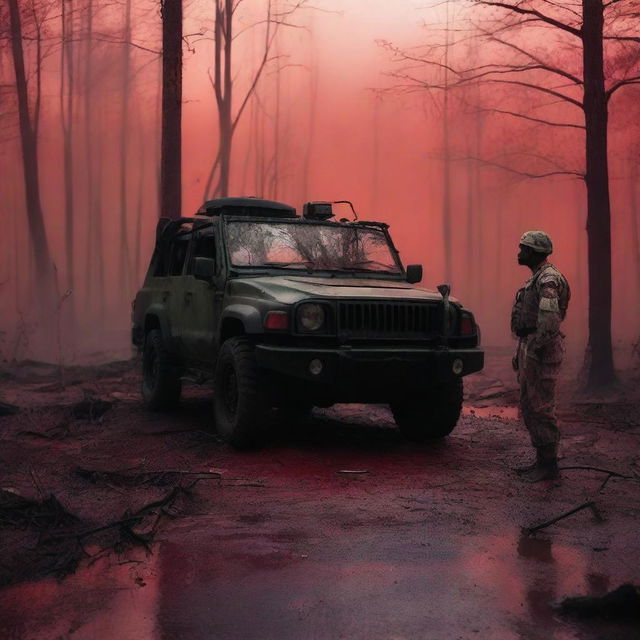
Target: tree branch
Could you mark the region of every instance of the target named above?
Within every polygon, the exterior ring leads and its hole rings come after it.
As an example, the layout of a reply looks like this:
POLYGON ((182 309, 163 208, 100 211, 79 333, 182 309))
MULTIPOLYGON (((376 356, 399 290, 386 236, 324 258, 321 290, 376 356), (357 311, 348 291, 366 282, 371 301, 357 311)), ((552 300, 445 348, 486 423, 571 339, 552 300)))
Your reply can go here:
POLYGON ((535 122, 551 126, 573 128, 584 130, 586 126, 578 124, 554 122, 540 118, 538 118, 524 114, 495 108, 488 109, 482 109, 479 111, 487 112, 491 112, 514 116, 517 117, 535 122))
POLYGON ((610 99, 613 93, 622 87, 627 85, 640 84, 640 75, 622 80, 618 82, 605 92, 606 97, 607 101, 610 99))
POLYGON ((496 161, 478 157, 469 156, 461 159, 466 160, 473 160, 477 162, 515 174, 528 179, 538 179, 562 175, 567 175, 584 179, 584 174, 576 171, 566 170, 559 170, 540 173, 534 173, 522 171, 508 165, 505 165, 496 161))
POLYGON ((575 28, 538 11, 533 9, 527 9, 523 8, 518 5, 513 5, 503 2, 488 0, 472 0, 477 4, 501 8, 516 13, 524 15, 533 16, 539 20, 557 28, 565 31, 581 39, 581 30, 575 28))

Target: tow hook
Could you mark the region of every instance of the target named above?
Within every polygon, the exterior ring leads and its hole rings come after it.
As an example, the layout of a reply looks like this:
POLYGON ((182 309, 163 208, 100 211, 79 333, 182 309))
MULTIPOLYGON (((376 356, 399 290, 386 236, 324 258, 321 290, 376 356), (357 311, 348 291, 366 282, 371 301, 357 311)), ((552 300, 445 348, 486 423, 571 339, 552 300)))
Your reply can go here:
POLYGON ((443 307, 442 338, 443 346, 448 347, 448 339, 450 331, 449 322, 449 297, 451 289, 450 284, 440 284, 437 288, 443 299, 443 307))

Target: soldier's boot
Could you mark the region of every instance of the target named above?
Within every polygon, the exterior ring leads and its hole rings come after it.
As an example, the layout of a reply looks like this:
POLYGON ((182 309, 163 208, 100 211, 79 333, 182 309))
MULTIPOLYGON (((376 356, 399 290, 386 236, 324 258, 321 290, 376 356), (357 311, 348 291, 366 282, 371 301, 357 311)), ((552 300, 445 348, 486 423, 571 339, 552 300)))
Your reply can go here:
POLYGON ((542 460, 542 455, 540 449, 536 449, 536 457, 535 461, 527 465, 516 467, 513 469, 516 473, 520 475, 531 471, 541 464, 542 460))
POLYGON ((538 453, 540 457, 533 469, 527 472, 523 472, 520 476, 524 481, 531 483, 547 480, 552 480, 558 478, 559 474, 557 458, 557 449, 556 445, 549 445, 538 448, 538 453))

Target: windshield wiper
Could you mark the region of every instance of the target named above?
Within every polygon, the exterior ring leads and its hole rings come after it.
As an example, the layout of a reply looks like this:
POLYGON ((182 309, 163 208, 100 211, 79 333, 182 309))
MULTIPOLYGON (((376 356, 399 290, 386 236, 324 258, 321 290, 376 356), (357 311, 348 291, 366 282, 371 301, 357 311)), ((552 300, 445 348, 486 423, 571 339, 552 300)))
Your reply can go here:
MULTIPOLYGON (((388 272, 393 273, 394 266, 389 264, 374 260, 363 260, 351 263, 346 268, 347 270, 359 267, 359 266, 364 265, 379 266, 384 268, 388 272)), ((369 271, 374 271, 376 270, 362 269, 369 271)))
POLYGON ((264 262, 259 266, 263 266, 279 268, 287 268, 293 266, 303 266, 309 271, 313 270, 314 263, 310 261, 293 261, 289 262, 264 262))

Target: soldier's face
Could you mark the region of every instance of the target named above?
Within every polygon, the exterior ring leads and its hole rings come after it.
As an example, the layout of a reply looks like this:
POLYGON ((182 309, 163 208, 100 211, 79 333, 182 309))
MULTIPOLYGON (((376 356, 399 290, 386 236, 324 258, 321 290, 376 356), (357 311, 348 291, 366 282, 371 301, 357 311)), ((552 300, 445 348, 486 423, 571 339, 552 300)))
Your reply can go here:
POLYGON ((519 247, 519 252, 517 256, 518 264, 523 265, 528 265, 530 256, 530 248, 524 245, 520 244, 519 247))

